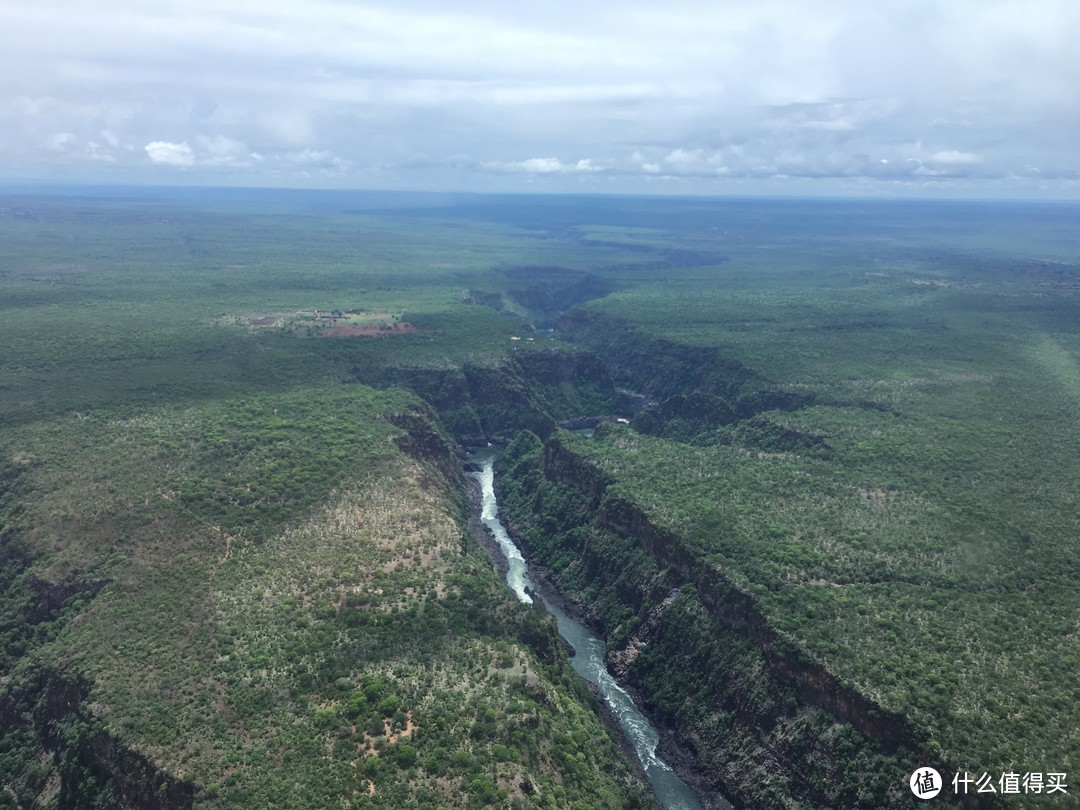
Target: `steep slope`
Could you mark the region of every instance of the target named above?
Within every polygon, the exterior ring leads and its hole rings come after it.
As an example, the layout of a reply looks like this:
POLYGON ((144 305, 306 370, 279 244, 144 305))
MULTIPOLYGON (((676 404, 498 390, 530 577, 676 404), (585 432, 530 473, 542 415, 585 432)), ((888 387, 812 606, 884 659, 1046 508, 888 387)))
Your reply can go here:
POLYGON ((407 394, 352 385, 189 408, 165 408, 130 419, 92 418, 39 423, 8 437, 3 551, 11 577, 5 594, 2 773, 7 802, 47 807, 312 807, 486 806, 531 798, 565 807, 584 800, 599 806, 647 806, 647 795, 596 717, 591 698, 568 668, 550 620, 510 601, 464 526, 463 484, 454 458, 427 408, 407 394))

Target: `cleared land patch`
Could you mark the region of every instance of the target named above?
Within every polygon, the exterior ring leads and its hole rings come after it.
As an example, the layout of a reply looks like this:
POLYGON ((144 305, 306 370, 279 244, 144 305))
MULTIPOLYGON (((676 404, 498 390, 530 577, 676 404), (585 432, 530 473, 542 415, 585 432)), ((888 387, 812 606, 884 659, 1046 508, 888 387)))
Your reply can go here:
POLYGON ((415 333, 419 330, 407 321, 401 320, 403 313, 393 313, 385 311, 363 311, 317 310, 249 316, 233 316, 231 320, 235 324, 244 323, 251 327, 270 328, 307 338, 381 337, 415 333))

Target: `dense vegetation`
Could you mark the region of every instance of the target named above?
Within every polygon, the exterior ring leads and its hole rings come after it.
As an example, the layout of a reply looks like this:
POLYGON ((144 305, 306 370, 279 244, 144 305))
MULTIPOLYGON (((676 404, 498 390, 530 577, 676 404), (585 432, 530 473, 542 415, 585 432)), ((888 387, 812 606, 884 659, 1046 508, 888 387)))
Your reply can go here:
POLYGON ((613 665, 644 691, 652 707, 725 768, 723 790, 749 805, 877 806, 904 801, 908 745, 962 771, 1071 771, 1077 759, 1080 490, 1080 271, 1075 207, 1046 205, 453 197, 323 193, 98 190, 4 195, 0 209, 0 802, 64 807, 153 806, 636 806, 646 797, 564 660, 549 620, 510 601, 465 527, 464 483, 451 452, 454 440, 516 439, 507 456, 505 501, 530 547, 608 633, 613 665), (716 615, 709 589, 735 595, 788 658, 878 707, 907 736, 899 748, 808 699, 753 637, 716 615), (313 312, 354 313, 357 323, 408 322, 409 329, 341 337, 313 312), (626 530, 631 517, 684 552, 679 571, 626 530), (631 426, 602 425, 591 440, 556 431, 557 421, 632 416, 631 426), (544 469, 542 441, 594 486, 544 469))
MULTIPOLYGON (((542 480, 537 447, 508 472, 507 502, 527 540, 566 588, 582 596, 618 651, 679 578, 607 527, 630 504, 704 567, 703 587, 746 594, 803 667, 820 666, 912 728, 912 740, 956 769, 1000 774, 1016 769, 1069 771, 1077 760, 1077 717, 1080 501, 1080 368, 1077 364, 1080 278, 1069 209, 1019 210, 988 207, 982 213, 1010 235, 1007 239, 961 220, 947 247, 918 247, 927 234, 902 231, 855 250, 823 219, 815 235, 784 234, 815 249, 798 255, 792 245, 757 243, 751 227, 722 272, 696 271, 608 295, 566 318, 566 334, 608 358, 615 380, 657 398, 629 427, 606 426, 589 440, 562 434, 551 443, 585 462, 582 481, 542 480), (601 485, 605 500, 580 499, 601 485), (609 570, 588 561, 618 560, 609 570)), ((689 685, 673 697, 661 633, 630 670, 680 722, 731 750, 729 724, 716 720, 731 681, 713 685, 706 701, 689 685)))
POLYGON ((515 603, 498 583, 489 561, 465 530, 464 483, 434 414, 414 394, 354 383, 358 373, 384 383, 388 368, 439 371, 494 365, 522 324, 466 299, 472 274, 521 255, 505 236, 474 230, 438 284, 430 265, 450 247, 437 226, 419 234, 387 220, 326 220, 298 212, 200 211, 179 202, 17 198, 4 211, 3 320, 2 538, 0 806, 129 807, 240 807, 573 807, 648 806, 646 791, 598 719, 594 698, 571 671, 549 618, 515 603), (283 309, 346 308, 354 304, 402 311, 430 332, 374 338, 311 340, 249 326, 246 319, 283 309))
POLYGON ((657 522, 685 537, 697 555, 754 595, 776 624, 867 695, 917 721, 952 760, 975 770, 1005 770, 1019 762, 1055 762, 1062 771, 1076 762, 1076 742, 1063 748, 1060 729, 1079 725, 1076 634, 1080 612, 1075 585, 1080 569, 1080 433, 1080 368, 1076 363, 1079 268, 1053 256, 1060 243, 1042 243, 1039 258, 945 254, 914 267, 897 267, 878 256, 873 272, 854 283, 847 269, 817 273, 807 281, 821 288, 708 291, 700 282, 681 304, 679 323, 657 321, 660 292, 643 290, 611 297, 597 306, 600 323, 587 328, 626 339, 627 324, 645 336, 720 350, 724 357, 754 368, 768 383, 752 381, 741 388, 771 387, 803 397, 794 407, 782 402, 734 425, 688 421, 680 414, 643 420, 655 438, 627 430, 610 432, 576 449, 606 470, 618 470, 617 491, 639 503, 657 522))

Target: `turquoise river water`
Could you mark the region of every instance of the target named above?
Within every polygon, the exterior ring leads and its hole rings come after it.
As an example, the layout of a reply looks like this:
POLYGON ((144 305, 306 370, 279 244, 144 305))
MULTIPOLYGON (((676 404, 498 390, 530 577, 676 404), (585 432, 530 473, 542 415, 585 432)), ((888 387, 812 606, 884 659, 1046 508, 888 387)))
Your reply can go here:
POLYGON ((659 735, 655 727, 638 709, 633 700, 608 671, 604 661, 605 643, 590 632, 587 627, 538 594, 529 578, 526 561, 498 517, 498 506, 494 490, 494 451, 479 451, 472 459, 483 467, 480 471, 471 474, 481 485, 481 521, 489 529, 508 563, 506 583, 521 603, 532 603, 535 596, 556 620, 560 633, 576 652, 570 661, 575 671, 598 689, 637 755, 657 799, 666 810, 702 810, 702 806, 691 789, 656 753, 659 735))

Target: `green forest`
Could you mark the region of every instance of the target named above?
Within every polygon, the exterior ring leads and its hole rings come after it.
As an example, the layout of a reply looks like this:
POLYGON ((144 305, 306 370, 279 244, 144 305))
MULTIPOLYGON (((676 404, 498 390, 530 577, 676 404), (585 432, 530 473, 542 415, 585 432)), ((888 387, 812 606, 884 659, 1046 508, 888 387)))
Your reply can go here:
MULTIPOLYGON (((647 784, 569 662, 550 615, 514 600, 478 539, 464 461, 471 446, 505 445, 497 471, 505 518, 533 562, 607 641, 609 665, 665 731, 662 746, 709 807, 914 807, 906 778, 919 765, 951 773, 1073 772, 1080 747, 1080 260, 1076 206, 1043 204, 480 196, 145 189, 50 189, 0 195, 0 807, 89 808, 606 808, 654 806, 647 784)), ((1072 796, 977 796, 981 807, 1054 807, 1072 796)))

